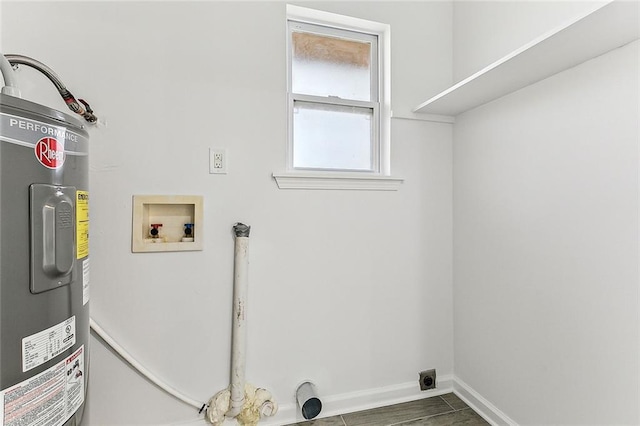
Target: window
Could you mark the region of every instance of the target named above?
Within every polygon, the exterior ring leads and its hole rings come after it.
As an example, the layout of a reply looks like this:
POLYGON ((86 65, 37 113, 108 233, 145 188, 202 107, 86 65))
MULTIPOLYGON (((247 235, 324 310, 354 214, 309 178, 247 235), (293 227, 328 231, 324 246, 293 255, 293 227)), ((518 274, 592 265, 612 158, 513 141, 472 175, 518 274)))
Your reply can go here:
MULTIPOLYGON (((390 177, 389 156, 390 123, 388 42, 390 29, 388 25, 300 7, 288 5, 287 81, 288 89, 289 138, 287 167, 288 175, 321 177, 325 181, 332 178, 351 179, 373 182, 390 177)), ((279 186, 286 176, 274 174, 279 186)))
POLYGON ((377 36, 311 24, 289 21, 290 58, 289 63, 289 102, 292 169, 304 169, 379 172, 379 113, 377 67, 377 36))

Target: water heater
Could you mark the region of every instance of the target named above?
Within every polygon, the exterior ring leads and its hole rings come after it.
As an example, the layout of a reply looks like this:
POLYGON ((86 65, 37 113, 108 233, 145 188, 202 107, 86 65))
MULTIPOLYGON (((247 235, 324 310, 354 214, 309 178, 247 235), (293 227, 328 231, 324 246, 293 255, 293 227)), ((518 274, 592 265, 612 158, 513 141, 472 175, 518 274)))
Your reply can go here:
POLYGON ((0 94, 0 426, 73 426, 80 425, 86 403, 89 356, 89 247, 88 134, 82 122, 57 110, 6 94, 0 94))

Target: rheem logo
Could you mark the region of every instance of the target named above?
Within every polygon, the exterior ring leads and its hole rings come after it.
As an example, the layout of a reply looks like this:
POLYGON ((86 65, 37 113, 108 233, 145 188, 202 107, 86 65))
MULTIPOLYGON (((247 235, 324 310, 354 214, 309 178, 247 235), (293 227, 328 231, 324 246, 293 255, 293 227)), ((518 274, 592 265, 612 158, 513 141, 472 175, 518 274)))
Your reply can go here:
POLYGON ((35 155, 39 162, 44 166, 50 169, 57 169, 61 167, 65 160, 64 146, 54 138, 50 137, 44 137, 37 142, 34 149, 35 155))

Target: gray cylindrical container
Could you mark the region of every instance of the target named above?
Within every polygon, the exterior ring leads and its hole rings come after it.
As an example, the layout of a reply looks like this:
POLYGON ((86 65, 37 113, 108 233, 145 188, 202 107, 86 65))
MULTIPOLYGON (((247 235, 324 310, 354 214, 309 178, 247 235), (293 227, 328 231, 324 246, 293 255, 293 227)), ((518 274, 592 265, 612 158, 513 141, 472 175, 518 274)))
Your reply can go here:
POLYGON ((308 420, 312 419, 318 416, 322 409, 322 403, 318 396, 316 387, 312 382, 306 381, 297 387, 296 398, 304 418, 308 420))
POLYGON ((80 426, 86 403, 89 360, 89 319, 88 168, 88 134, 81 123, 76 119, 53 109, 0 93, 0 414, 4 425, 31 425, 36 417, 39 424, 50 426, 80 426))

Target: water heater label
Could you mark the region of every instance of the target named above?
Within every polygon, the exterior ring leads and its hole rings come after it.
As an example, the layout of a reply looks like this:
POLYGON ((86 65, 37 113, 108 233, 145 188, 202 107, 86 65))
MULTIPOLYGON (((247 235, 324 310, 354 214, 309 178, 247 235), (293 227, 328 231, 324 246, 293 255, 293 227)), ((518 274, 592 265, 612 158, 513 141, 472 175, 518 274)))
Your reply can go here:
POLYGON ((35 334, 22 339, 22 354, 23 372, 28 371, 52 359, 75 344, 76 340, 76 330, 75 315, 67 320, 61 323, 35 334))
POLYGON ((83 278, 82 282, 83 294, 83 307, 89 301, 90 297, 90 275, 89 260, 88 258, 82 262, 82 272, 83 278))
POLYGON ((44 167, 51 169, 58 169, 64 164, 65 158, 64 143, 63 143, 52 137, 44 137, 37 142, 34 148, 34 152, 37 159, 44 167))
POLYGON ((71 355, 45 371, 11 387, 0 391, 0 426, 59 426, 64 424, 84 402, 85 394, 85 383, 84 346, 82 346, 71 355))
POLYGON ((77 260, 89 256, 89 196, 88 191, 76 191, 76 246, 77 260))
POLYGON ((21 140, 30 140, 34 138, 28 135, 35 135, 39 137, 47 136, 55 138, 61 141, 66 141, 77 142, 82 136, 63 127, 55 126, 26 118, 3 113, 0 122, 2 123, 3 129, 13 136, 13 134, 23 136, 16 139, 21 140))
POLYGON ((52 125, 37 121, 0 112, 0 126, 2 130, 1 141, 32 148, 38 161, 44 166, 51 169, 56 169, 62 166, 67 155, 87 155, 88 138, 65 127, 52 125))

